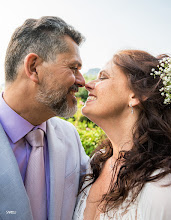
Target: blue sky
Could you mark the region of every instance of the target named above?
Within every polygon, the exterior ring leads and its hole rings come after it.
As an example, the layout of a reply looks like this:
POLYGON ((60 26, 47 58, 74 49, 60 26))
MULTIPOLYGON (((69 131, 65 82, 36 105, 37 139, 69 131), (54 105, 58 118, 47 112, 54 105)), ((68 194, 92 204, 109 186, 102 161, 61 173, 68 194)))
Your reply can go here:
POLYGON ((28 18, 38 18, 42 16, 49 15, 58 16, 62 18, 81 32, 86 37, 86 41, 80 49, 83 65, 82 73, 86 72, 89 68, 102 67, 111 58, 113 54, 122 49, 138 49, 145 50, 155 55, 163 53, 167 53, 171 54, 171 0, 45 0, 31 0, 27 1, 19 0, 7 0, 1 3, 0 14, 0 25, 1 29, 0 40, 0 84, 4 82, 4 64, 5 52, 10 38, 16 27, 20 25, 28 18))

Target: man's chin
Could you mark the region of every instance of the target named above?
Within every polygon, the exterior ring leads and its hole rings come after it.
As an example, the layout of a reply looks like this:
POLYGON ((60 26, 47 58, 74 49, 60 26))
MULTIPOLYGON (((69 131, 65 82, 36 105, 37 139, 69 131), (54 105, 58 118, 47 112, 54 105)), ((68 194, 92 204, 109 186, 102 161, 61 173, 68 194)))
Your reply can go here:
POLYGON ((61 117, 68 118, 73 116, 77 111, 77 105, 73 105, 72 107, 67 106, 66 108, 58 109, 52 111, 54 112, 56 116, 61 117))

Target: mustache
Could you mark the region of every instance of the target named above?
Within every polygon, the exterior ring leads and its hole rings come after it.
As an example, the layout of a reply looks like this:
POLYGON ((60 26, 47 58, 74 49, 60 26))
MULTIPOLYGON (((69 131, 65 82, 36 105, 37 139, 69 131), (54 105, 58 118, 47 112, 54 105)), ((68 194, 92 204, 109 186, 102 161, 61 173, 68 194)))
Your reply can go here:
POLYGON ((78 92, 79 88, 77 85, 73 84, 69 89, 68 92, 73 91, 78 92))

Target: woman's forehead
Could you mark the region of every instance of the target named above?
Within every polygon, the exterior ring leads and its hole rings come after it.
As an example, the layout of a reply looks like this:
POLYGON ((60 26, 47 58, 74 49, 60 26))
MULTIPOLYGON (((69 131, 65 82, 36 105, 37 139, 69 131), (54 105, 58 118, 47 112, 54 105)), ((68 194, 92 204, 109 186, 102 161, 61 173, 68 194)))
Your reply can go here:
POLYGON ((107 62, 105 66, 102 68, 100 72, 106 72, 107 74, 112 76, 113 75, 119 74, 121 70, 120 69, 113 61, 113 59, 111 59, 111 60, 107 62))
POLYGON ((109 71, 112 70, 114 64, 112 60, 109 60, 102 68, 100 71, 101 72, 105 71, 109 71))

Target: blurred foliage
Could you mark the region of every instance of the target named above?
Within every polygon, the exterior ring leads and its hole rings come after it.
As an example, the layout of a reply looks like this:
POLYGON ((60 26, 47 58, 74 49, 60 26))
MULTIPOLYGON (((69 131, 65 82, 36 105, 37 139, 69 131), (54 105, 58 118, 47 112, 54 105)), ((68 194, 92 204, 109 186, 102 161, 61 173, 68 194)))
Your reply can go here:
MULTIPOLYGON (((106 138, 105 134, 104 134, 103 130, 94 123, 89 120, 89 119, 82 115, 81 110, 87 98, 88 94, 87 89, 86 91, 85 87, 83 87, 79 89, 79 91, 76 96, 77 98, 77 105, 78 109, 76 113, 73 117, 66 119, 62 118, 72 123, 76 128, 80 136, 81 141, 84 148, 87 154, 90 155, 92 152, 97 146, 100 141, 106 138)), ((84 77, 87 83, 88 82, 95 79, 95 77, 84 77)))
POLYGON ((106 137, 104 134, 103 130, 94 123, 89 120, 89 119, 82 115, 81 110, 84 104, 81 98, 77 98, 77 103, 78 109, 75 115, 72 117, 68 119, 64 119, 72 123, 76 128, 80 136, 81 141, 84 148, 87 154, 90 155, 92 152, 97 146, 99 142, 100 141, 106 137))

